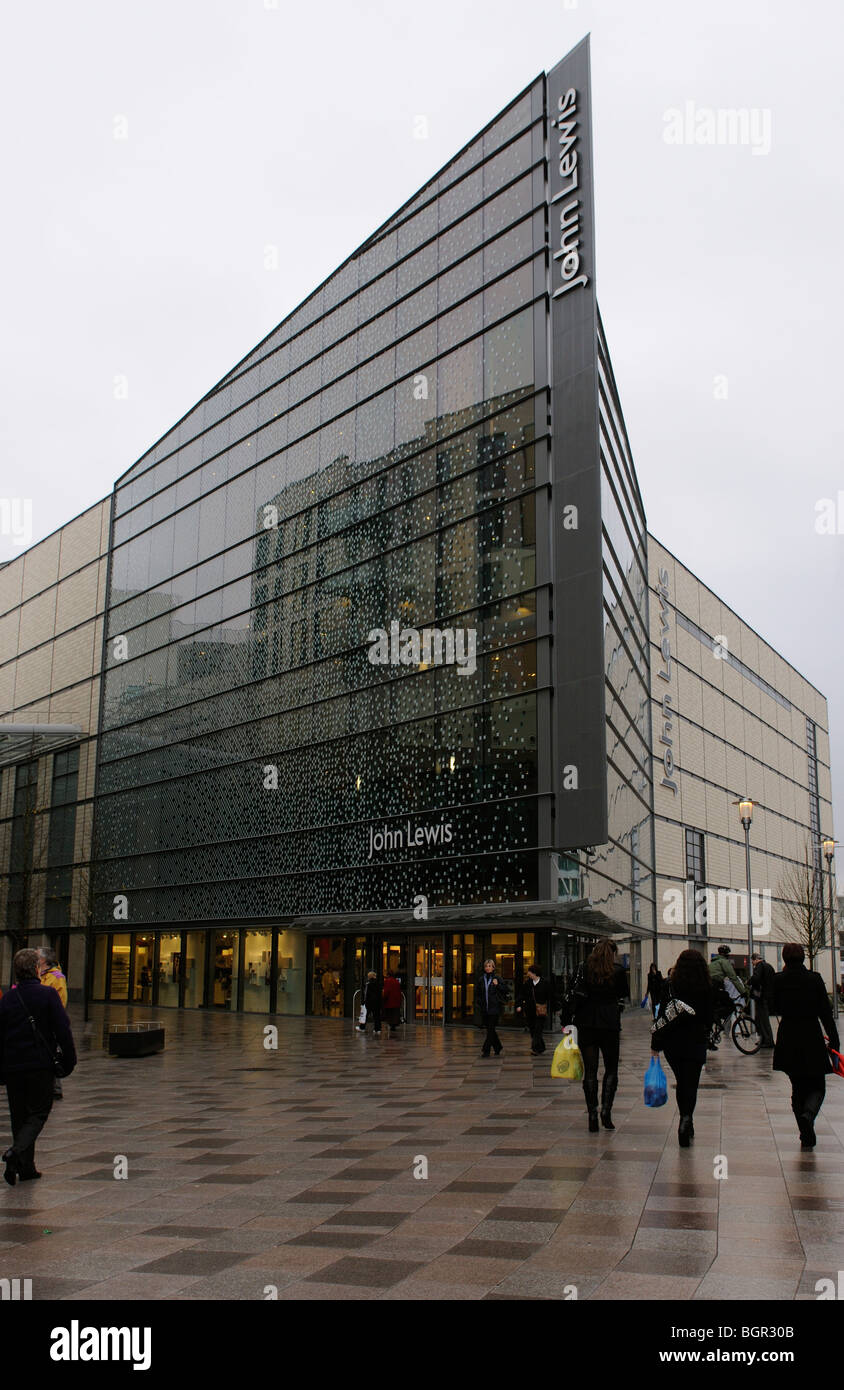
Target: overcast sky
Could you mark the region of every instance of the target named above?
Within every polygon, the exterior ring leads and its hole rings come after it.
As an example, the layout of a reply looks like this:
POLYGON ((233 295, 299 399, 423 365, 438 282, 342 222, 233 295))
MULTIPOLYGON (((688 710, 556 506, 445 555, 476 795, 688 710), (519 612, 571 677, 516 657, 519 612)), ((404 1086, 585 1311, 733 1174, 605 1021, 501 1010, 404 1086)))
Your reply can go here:
MULTIPOLYGON (((704 3, 567 0, 443 0, 300 4, 298 0, 44 1, 5 9, 3 114, 4 264, 0 497, 32 497, 35 541, 109 492, 115 479, 515 94, 591 30, 596 179, 597 289, 651 530, 829 698, 838 825, 844 813, 844 457, 841 409, 842 50, 844 10, 836 0, 708 0, 704 3), (672 108, 701 121, 706 109, 746 108, 753 115, 749 144, 668 144, 672 108), (836 536, 816 532, 816 503, 840 491, 836 536), (264 269, 266 247, 278 247, 278 270, 264 269)), ((0 535, 0 560, 20 552, 0 535)))

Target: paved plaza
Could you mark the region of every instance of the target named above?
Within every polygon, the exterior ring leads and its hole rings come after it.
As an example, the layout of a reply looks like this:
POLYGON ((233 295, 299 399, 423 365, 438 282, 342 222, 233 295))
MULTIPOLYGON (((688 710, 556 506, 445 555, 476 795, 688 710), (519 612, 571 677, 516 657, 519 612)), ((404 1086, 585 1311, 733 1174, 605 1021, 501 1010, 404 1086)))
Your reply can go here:
POLYGON ((566 1299, 621 1300, 816 1299, 815 1283, 844 1269, 844 1082, 831 1077, 814 1153, 801 1152, 789 1103, 788 1081, 770 1071, 770 1053, 746 1059, 725 1042, 704 1070, 692 1149, 677 1148, 675 1102, 652 1112, 641 1101, 650 1022, 637 1008, 625 1016, 615 1131, 589 1135, 581 1086, 549 1078, 550 1057, 531 1059, 527 1033, 507 1032, 501 1059, 482 1059, 476 1029, 409 1029, 398 1039, 361 1037, 347 1021, 162 1011, 168 1035, 165 1053, 135 1061, 109 1058, 103 1044, 108 1023, 150 1017, 149 1010, 97 1006, 86 1033, 79 1009, 70 1008, 81 1057, 37 1147, 43 1180, 1 1190, 0 1277, 31 1279, 33 1300, 112 1300, 305 1299, 566 1299), (266 1023, 278 1026, 278 1051, 264 1050, 266 1023), (114 1178, 118 1155, 127 1159, 128 1177, 114 1178))

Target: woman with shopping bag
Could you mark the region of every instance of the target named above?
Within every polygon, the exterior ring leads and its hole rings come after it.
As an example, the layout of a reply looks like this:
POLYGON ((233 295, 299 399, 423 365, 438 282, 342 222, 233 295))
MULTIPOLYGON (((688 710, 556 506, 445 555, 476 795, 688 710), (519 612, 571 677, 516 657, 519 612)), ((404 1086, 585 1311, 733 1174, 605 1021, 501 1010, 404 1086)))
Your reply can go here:
POLYGON ((604 1072, 601 1099, 601 1122, 606 1129, 614 1130, 611 1113, 613 1101, 617 1089, 620 1048, 621 1014, 624 999, 630 997, 627 973, 616 961, 617 948, 611 939, 603 938, 597 944, 578 973, 572 987, 573 1002, 573 1021, 576 1027, 584 1068, 583 1088, 588 1110, 588 1128, 590 1133, 599 1133, 598 1112, 598 1077, 599 1055, 603 1058, 604 1072))
POLYGON ((714 995, 708 964, 701 953, 691 948, 681 952, 668 980, 664 985, 658 1015, 653 1024, 651 1046, 652 1057, 658 1059, 661 1050, 675 1075, 677 1102, 679 1114, 678 1140, 680 1147, 689 1147, 694 1134, 693 1117, 702 1067, 706 1061, 707 1045, 714 1011, 714 995))

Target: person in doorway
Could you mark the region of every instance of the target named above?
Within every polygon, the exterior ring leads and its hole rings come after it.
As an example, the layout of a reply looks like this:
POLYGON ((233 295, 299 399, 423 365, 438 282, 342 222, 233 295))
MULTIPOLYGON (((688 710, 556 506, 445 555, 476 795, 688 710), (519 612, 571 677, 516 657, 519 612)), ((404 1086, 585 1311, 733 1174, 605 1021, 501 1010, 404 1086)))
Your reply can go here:
MULTIPOLYGON (((63 1008, 67 1008, 68 996, 66 978, 60 968, 55 951, 45 946, 37 949, 38 959, 38 971, 41 984, 55 989, 58 994, 63 1008)), ((63 1089, 61 1077, 54 1076, 53 1083, 53 1100, 63 1100, 63 1089)))
POLYGON ((772 991, 772 1011, 780 1017, 773 1059, 773 1069, 787 1073, 792 1085, 792 1109, 797 1122, 802 1149, 811 1151, 816 1145, 815 1122, 824 1100, 826 1074, 834 1069, 822 1028, 826 1033, 831 1047, 840 1051, 839 1035, 821 974, 806 969, 804 947, 798 943, 788 943, 782 949, 783 971, 775 975, 772 991))
POLYGON ((366 1012, 365 1021, 358 1025, 359 1031, 365 1033, 369 1022, 373 1023, 373 1031, 375 1036, 381 1036, 381 1018, 383 995, 383 985, 378 981, 376 971, 368 971, 362 1002, 366 1012))
POLYGON ((326 968, 323 972, 321 979, 321 984, 323 1007, 323 1012, 328 1015, 331 1015, 333 1003, 337 993, 337 983, 334 976, 334 972, 330 968, 326 968))
POLYGON ((497 1057, 501 1055, 503 1048, 497 1032, 497 1026, 505 1001, 505 991, 501 980, 496 971, 495 960, 487 959, 484 963, 482 972, 476 980, 474 995, 476 1007, 480 1015, 481 1025, 486 1031, 481 1056, 488 1058, 492 1049, 497 1057))
POLYGON ((388 1038, 395 1038, 400 1023, 401 1009, 401 984, 395 973, 392 969, 387 972, 384 980, 382 992, 383 1010, 384 1019, 388 1025, 388 1038))
POLYGON ((517 1011, 526 1021, 530 1029, 532 1042, 530 1055, 537 1056, 543 1054, 546 1050, 543 1034, 548 1013, 549 1001, 551 997, 549 983, 542 979, 537 965, 532 965, 527 968, 526 979, 521 991, 517 1011))
POLYGON ((655 1016, 663 992, 664 980, 656 962, 652 962, 647 975, 646 995, 649 999, 653 1018, 655 1016))
POLYGON ((651 1052, 656 1057, 662 1049, 675 1077, 677 1105, 679 1113, 678 1142, 681 1147, 688 1147, 694 1135, 693 1119, 701 1071, 706 1060, 707 1045, 713 1017, 714 992, 707 963, 703 955, 693 948, 681 952, 659 999, 659 1012, 652 1029, 651 1052))
POLYGON ((35 1167, 35 1142, 48 1118, 53 1102, 54 1058, 57 1048, 61 1048, 64 1075, 68 1075, 76 1064, 76 1054, 69 1019, 56 990, 43 988, 39 980, 39 954, 34 949, 17 951, 13 962, 16 984, 0 1001, 0 1081, 6 1085, 13 1137, 11 1146, 1 1155, 5 1164, 4 1179, 9 1184, 42 1177, 35 1167))
POLYGON ((763 1049, 773 1049, 775 1045, 770 1020, 773 987, 776 976, 774 968, 764 960, 760 953, 756 953, 751 957, 753 968, 750 984, 750 992, 755 1004, 755 1014, 757 1026, 761 1036, 763 1049))
POLYGON ((598 1133, 598 1077, 599 1055, 603 1059, 604 1069, 601 1097, 601 1122, 606 1129, 614 1129, 611 1112, 617 1088, 620 1051, 621 1014, 624 999, 629 997, 628 973, 616 962, 617 948, 611 939, 603 938, 597 944, 579 971, 574 983, 574 1009, 573 1022, 577 1029, 577 1039, 584 1062, 583 1089, 587 1104, 589 1132, 598 1133))

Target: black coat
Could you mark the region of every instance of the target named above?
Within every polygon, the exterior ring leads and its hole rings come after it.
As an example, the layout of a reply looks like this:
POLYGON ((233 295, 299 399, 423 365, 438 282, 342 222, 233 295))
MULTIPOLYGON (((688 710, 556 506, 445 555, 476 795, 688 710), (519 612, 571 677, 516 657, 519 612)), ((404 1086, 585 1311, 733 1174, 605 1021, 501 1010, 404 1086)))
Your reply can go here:
POLYGON ((476 976, 475 985, 474 1002, 476 1010, 482 1014, 498 1015, 503 1011, 505 1002, 509 997, 509 991, 501 977, 497 972, 492 972, 491 978, 498 981, 498 985, 490 984, 488 1002, 486 996, 485 973, 483 970, 476 976))
POLYGON ((786 965, 783 971, 775 975, 772 993, 772 1012, 781 1016, 773 1058, 773 1069, 787 1072, 791 1076, 819 1076, 833 1069, 821 1028, 821 1023, 834 1049, 839 1050, 838 1033, 822 977, 799 962, 786 965))
POLYGON ((629 985, 626 971, 619 965, 615 965, 610 980, 602 984, 590 983, 588 975, 588 968, 585 964, 575 985, 574 1023, 580 1033, 584 1029, 620 1031, 621 1001, 629 996, 629 985))
POLYGON ((68 1016, 55 989, 28 978, 5 993, 0 1002, 0 1081, 12 1074, 38 1070, 52 1070, 51 1055, 34 1034, 29 1019, 30 1013, 49 1046, 60 1045, 63 1054, 64 1074, 68 1075, 76 1065, 76 1053, 68 1016))
POLYGON ((650 997, 653 1004, 658 1003, 661 997, 664 985, 664 979, 660 971, 649 970, 647 975, 646 992, 650 997))
POLYGON ((381 982, 377 980, 367 980, 364 990, 363 999, 363 1004, 367 1009, 380 1010, 382 1006, 383 998, 383 987, 381 982))
POLYGON ((528 977, 521 988, 518 1002, 528 1020, 533 1020, 537 1017, 536 1008, 538 1004, 551 1005, 551 992, 548 980, 540 978, 535 986, 528 977))
POLYGON ((703 994, 691 993, 681 996, 674 993, 669 982, 665 982, 659 1002, 659 1013, 652 1030, 651 1046, 654 1051, 664 1050, 668 1061, 684 1059, 705 1062, 708 1039, 713 1019, 714 991, 711 986, 703 994))
POLYGON ((760 961, 755 965, 751 978, 751 992, 754 998, 760 999, 770 1012, 776 973, 774 969, 768 962, 760 961))

